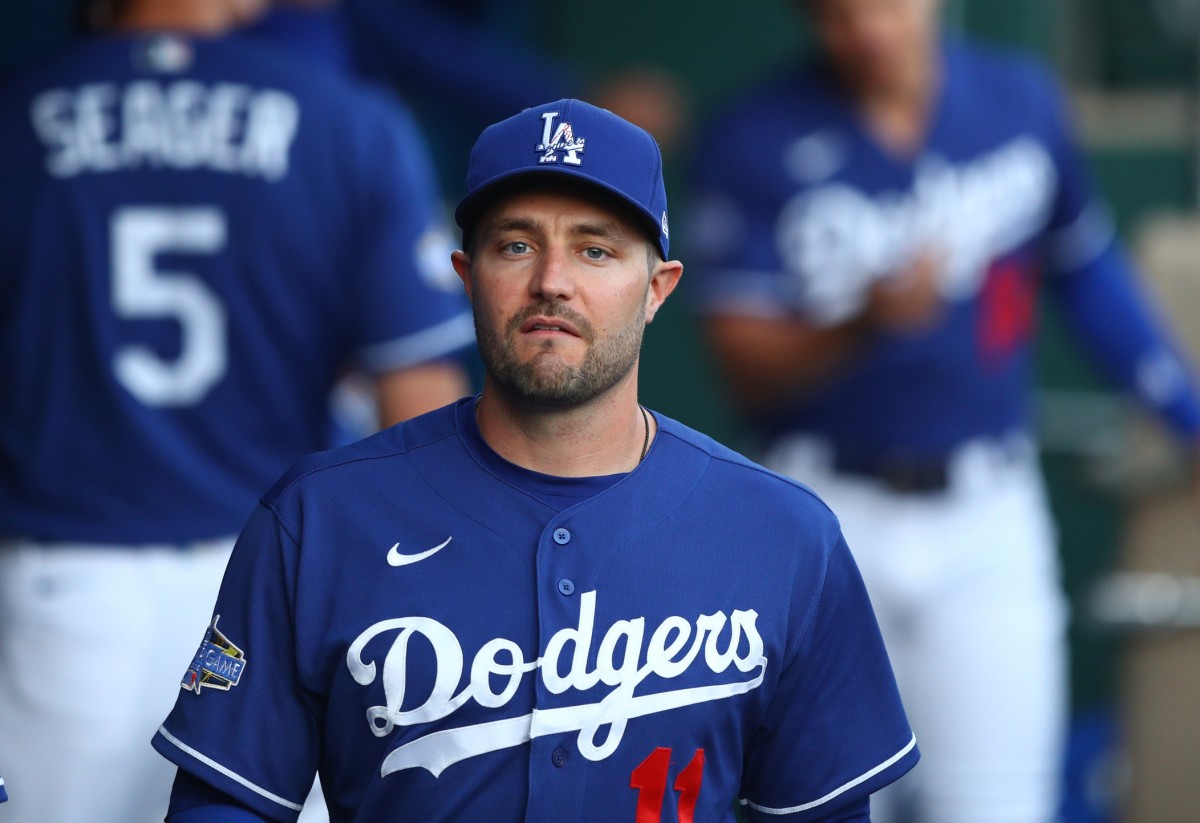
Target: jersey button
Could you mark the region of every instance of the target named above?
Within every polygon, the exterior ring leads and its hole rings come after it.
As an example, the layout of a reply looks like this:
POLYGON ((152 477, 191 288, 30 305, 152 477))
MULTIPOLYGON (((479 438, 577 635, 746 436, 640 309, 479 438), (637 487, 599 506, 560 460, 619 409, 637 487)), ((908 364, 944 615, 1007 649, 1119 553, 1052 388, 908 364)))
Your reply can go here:
POLYGON ((572 580, 565 578, 558 581, 558 589, 561 594, 565 596, 569 596, 573 594, 575 590, 575 585, 572 580))
POLYGON ((553 540, 560 545, 564 545, 570 542, 572 536, 570 531, 564 528, 558 528, 553 533, 553 540))
POLYGON ((568 756, 566 749, 559 747, 553 751, 551 759, 554 766, 560 768, 562 768, 566 763, 568 756))

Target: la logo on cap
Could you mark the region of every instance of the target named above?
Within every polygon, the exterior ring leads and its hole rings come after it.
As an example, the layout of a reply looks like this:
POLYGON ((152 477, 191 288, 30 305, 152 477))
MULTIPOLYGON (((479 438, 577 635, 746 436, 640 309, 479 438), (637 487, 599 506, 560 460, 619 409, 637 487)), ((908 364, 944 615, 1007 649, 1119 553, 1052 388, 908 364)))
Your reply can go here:
POLYGON ((543 155, 539 158, 539 164, 556 163, 559 159, 559 152, 565 152, 561 159, 564 164, 579 166, 583 160, 577 155, 584 150, 585 138, 575 138, 571 122, 562 122, 555 128, 554 122, 560 113, 556 111, 542 113, 543 125, 542 141, 536 147, 536 151, 543 155))

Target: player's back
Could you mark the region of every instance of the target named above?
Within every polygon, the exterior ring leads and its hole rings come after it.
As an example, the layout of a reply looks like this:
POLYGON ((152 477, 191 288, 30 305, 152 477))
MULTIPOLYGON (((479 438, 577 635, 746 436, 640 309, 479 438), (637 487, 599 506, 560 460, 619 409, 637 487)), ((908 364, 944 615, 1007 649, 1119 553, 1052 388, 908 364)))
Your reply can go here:
POLYGON ((177 542, 235 533, 261 491, 298 455, 321 447, 329 386, 354 356, 404 359, 405 314, 449 318, 462 310, 449 290, 414 294, 396 287, 395 268, 419 268, 420 239, 434 230, 432 184, 405 144, 417 140, 406 119, 365 92, 336 84, 234 38, 156 36, 98 38, 16 80, 0 96, 0 383, 7 398, 0 406, 0 535, 110 543, 177 542))

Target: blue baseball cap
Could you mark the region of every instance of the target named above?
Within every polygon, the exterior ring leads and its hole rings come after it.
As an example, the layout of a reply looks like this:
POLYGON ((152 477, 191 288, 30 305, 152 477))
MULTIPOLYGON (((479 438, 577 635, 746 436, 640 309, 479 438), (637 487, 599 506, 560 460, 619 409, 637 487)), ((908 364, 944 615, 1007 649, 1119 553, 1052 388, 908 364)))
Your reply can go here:
POLYGON ((664 260, 668 259, 668 235, 667 204, 660 149, 651 134, 608 111, 577 99, 566 99, 528 109, 483 130, 470 155, 467 176, 467 192, 455 210, 456 223, 467 231, 496 196, 538 179, 577 181, 581 185, 607 193, 630 207, 660 250, 664 260))

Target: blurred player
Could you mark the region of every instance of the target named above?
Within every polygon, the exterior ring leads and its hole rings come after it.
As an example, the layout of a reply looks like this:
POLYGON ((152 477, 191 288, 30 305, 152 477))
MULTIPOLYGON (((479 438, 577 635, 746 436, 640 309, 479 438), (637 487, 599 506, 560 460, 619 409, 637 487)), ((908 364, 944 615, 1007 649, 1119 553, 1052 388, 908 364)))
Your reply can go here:
POLYGON ((110 5, 115 29, 14 80, 0 96, 0 443, 0 761, 19 790, 6 810, 8 820, 36 823, 161 820, 172 772, 146 744, 174 697, 186 647, 203 630, 233 539, 261 491, 297 457, 323 447, 330 386, 353 363, 376 374, 383 421, 396 422, 466 393, 461 370, 445 358, 473 338, 472 320, 451 268, 442 261, 449 249, 420 138, 410 121, 390 104, 247 46, 229 31, 264 5, 250 0, 134 0, 110 5))
POLYGON ((734 798, 742 798, 751 820, 866 821, 868 795, 908 770, 918 759, 864 589, 834 517, 810 492, 637 403, 637 375, 642 333, 679 280, 683 266, 668 258, 666 202, 658 147, 647 133, 610 113, 574 99, 526 110, 485 130, 471 154, 467 194, 456 211, 466 246, 453 259, 470 297, 487 374, 483 392, 352 446, 302 462, 277 483, 252 516, 231 559, 209 629, 154 746, 180 767, 170 823, 222 819, 291 821, 318 767, 333 819, 448 821, 733 821, 734 798))
POLYGON ((1030 436, 1032 348, 1036 298, 1042 279, 1096 359, 1116 378, 1193 442, 1200 427, 1200 412, 1189 375, 1138 292, 1106 211, 1093 194, 1056 85, 1046 71, 1026 59, 939 37, 937 0, 813 0, 799 3, 818 36, 821 59, 753 91, 717 119, 700 152, 698 242, 703 245, 701 296, 711 338, 736 398, 768 443, 768 465, 812 485, 838 513, 867 583, 924 756, 922 767, 889 794, 913 791, 920 821, 1044 823, 1055 816, 1066 693, 1064 623, 1053 530, 1030 436))
MULTIPOLYGON (((675 79, 663 70, 625 63, 614 73, 586 80, 578 67, 533 48, 540 10, 529 0, 490 0, 448 3, 443 0, 308 0, 275 9, 247 31, 271 44, 300 51, 311 62, 345 74, 358 75, 391 88, 398 88, 442 138, 435 147, 444 155, 465 130, 468 138, 487 124, 546 99, 571 96, 587 86, 590 98, 650 132, 665 149, 677 139, 686 118, 686 101, 675 79)), ((459 168, 469 143, 451 159, 439 156, 438 160, 459 168)), ((461 168, 452 181, 457 186, 462 178, 461 168)))

